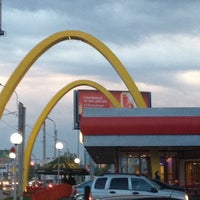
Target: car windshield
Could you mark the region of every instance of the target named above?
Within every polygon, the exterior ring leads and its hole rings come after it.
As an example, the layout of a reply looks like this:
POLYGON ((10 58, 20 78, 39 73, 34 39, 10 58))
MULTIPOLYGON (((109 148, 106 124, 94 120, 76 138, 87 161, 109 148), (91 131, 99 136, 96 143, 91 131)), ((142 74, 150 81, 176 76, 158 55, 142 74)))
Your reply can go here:
POLYGON ((153 185, 154 188, 155 186, 155 188, 160 190, 161 189, 160 185, 159 185, 155 182, 150 179, 149 178, 149 182, 150 180, 153 185))

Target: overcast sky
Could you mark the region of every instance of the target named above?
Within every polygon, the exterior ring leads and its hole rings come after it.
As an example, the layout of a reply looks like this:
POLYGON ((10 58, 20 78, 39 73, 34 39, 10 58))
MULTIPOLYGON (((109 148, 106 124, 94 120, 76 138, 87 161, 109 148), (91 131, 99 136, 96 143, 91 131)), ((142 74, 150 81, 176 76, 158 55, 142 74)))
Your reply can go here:
MULTIPOLYGON (((200 1, 196 0, 75 0, 41 0, 2 0, 2 28, 5 32, 5 36, 0 38, 0 83, 4 86, 14 70, 29 51, 45 38, 57 32, 65 30, 78 30, 86 32, 99 39, 115 53, 124 65, 141 91, 150 91, 152 95, 152 107, 200 107, 200 101, 200 1)), ((62 42, 51 48, 34 63, 16 89, 19 101, 23 103, 26 108, 26 141, 37 118, 51 97, 64 86, 76 80, 85 79, 96 81, 110 90, 126 90, 125 86, 113 68, 102 55, 90 46, 80 41, 71 40, 62 42)), ((68 147, 71 152, 77 153, 77 131, 73 131, 73 91, 67 94, 59 102, 49 116, 55 121, 58 132, 58 138, 64 140, 65 151, 68 147)), ((8 149, 12 146, 8 137, 17 129, 17 117, 5 111, 0 123, 0 149, 8 149)), ((49 157, 53 156, 53 122, 47 119, 47 153, 49 157)), ((33 151, 38 158, 42 157, 42 130, 38 137, 33 151)), ((16 94, 14 94, 5 108, 10 111, 16 111, 16 94)), ((78 87, 81 89, 86 87, 78 87)))

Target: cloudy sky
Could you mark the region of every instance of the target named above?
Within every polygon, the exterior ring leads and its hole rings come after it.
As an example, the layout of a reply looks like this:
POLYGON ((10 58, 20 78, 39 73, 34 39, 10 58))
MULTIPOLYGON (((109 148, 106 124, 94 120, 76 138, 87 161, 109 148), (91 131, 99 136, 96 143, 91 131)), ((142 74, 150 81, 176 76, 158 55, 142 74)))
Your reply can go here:
MULTIPOLYGON (((152 95, 152 107, 200 107, 200 101, 200 11, 200 1, 196 0, 75 0, 61 0, 57 1, 49 0, 2 0, 2 28, 5 32, 5 36, 0 38, 0 83, 4 86, 14 70, 29 51, 45 38, 57 32, 67 30, 78 30, 86 32, 98 38, 112 50, 124 65, 141 91, 150 91, 152 95)), ((11 145, 9 137, 17 128, 17 115, 7 113, 16 111, 16 95, 26 108, 26 141, 37 118, 51 97, 64 86, 76 80, 85 79, 96 81, 110 90, 126 90, 125 86, 113 68, 101 54, 88 45, 79 41, 72 40, 62 42, 51 48, 34 63, 16 89, 16 93, 10 99, 0 123, 0 149, 9 149, 11 145)), ((50 114, 49 117, 55 121, 59 139, 63 140, 65 149, 69 148, 71 152, 77 153, 77 131, 73 130, 73 91, 67 94, 59 102, 50 114)), ((47 156, 53 157, 53 122, 47 119, 47 156)), ((33 151, 38 158, 42 157, 42 130, 38 137, 33 151)), ((76 89, 86 88, 82 86, 76 89)))

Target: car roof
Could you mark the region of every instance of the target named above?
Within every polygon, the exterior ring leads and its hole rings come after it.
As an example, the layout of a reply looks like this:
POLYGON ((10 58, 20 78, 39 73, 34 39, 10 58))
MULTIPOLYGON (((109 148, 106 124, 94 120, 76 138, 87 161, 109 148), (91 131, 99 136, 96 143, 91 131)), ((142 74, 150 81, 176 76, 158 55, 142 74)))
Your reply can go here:
MULTIPOLYGON (((130 177, 128 176, 137 177, 143 177, 145 176, 135 174, 123 173, 106 173, 108 174, 103 174, 102 177, 105 176, 123 176, 130 177)), ((100 177, 102 176, 97 176, 100 177)))
POLYGON ((176 198, 166 197, 160 196, 144 195, 121 195, 123 196, 118 196, 106 197, 101 199, 100 197, 99 200, 180 200, 176 198))

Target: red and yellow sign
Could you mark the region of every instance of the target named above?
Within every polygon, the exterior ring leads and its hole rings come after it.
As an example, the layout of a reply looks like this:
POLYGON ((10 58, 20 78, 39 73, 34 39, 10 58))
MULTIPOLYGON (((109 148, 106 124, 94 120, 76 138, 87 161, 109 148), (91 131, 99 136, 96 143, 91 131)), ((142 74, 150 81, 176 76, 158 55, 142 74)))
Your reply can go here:
MULTIPOLYGON (((83 108, 113 108, 113 106, 105 96, 100 92, 96 90, 78 90, 78 106, 79 114, 81 114, 83 108)), ((125 108, 131 108, 136 107, 136 105, 129 91, 110 91, 114 97, 118 100, 121 106, 125 108)), ((142 95, 147 105, 147 107, 151 107, 151 93, 149 92, 141 92, 142 95)))
MULTIPOLYGON (((84 108, 113 108, 113 106, 109 100, 104 96, 104 94, 97 90, 77 90, 76 92, 75 90, 74 101, 74 127, 75 129, 79 129, 79 121, 80 115, 81 115, 84 108)), ((110 91, 112 94, 118 101, 123 108, 132 108, 136 107, 136 104, 131 95, 129 91, 110 91)), ((147 106, 147 107, 151 107, 151 93, 149 92, 141 92, 143 98, 147 106)))

